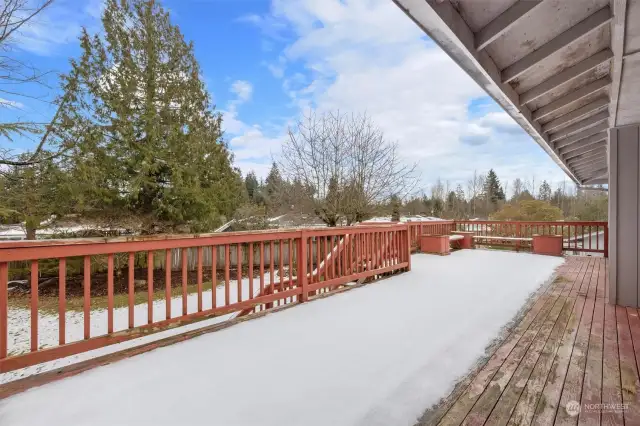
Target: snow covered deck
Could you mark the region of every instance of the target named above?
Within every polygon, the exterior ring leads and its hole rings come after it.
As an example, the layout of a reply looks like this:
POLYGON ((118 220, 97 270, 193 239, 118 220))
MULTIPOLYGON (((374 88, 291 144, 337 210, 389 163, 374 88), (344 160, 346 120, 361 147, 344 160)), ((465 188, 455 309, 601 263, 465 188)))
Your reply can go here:
MULTIPOLYGON (((300 305, 228 328, 107 365, 12 396, 0 402, 0 418, 2 425, 142 424, 201 424, 242 425, 410 425, 415 423, 427 409, 449 394, 458 380, 465 377, 492 342, 507 333, 507 325, 528 303, 535 302, 522 321, 540 325, 542 319, 530 322, 531 312, 549 312, 557 317, 561 310, 547 305, 553 301, 578 299, 579 287, 570 287, 561 279, 545 292, 539 289, 552 278, 555 270, 564 261, 559 258, 501 251, 461 250, 447 257, 416 255, 412 256, 412 271, 355 289, 300 305)), ((572 271, 575 263, 570 261, 563 271, 572 271)), ((521 331, 517 327, 509 339, 521 331)))

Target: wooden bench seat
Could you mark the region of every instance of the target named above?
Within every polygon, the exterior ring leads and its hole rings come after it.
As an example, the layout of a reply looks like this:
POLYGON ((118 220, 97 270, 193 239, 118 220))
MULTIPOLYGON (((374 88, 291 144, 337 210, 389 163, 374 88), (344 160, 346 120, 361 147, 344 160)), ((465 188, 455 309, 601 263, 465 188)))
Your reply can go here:
POLYGON ((473 236, 474 242, 480 245, 497 246, 513 246, 517 252, 522 248, 522 243, 526 243, 523 247, 530 248, 532 244, 533 238, 529 237, 514 237, 492 236, 473 236))
POLYGON ((462 235, 450 235, 449 237, 450 241, 464 240, 464 236, 462 235))
POLYGON ((526 237, 511 237, 489 236, 473 236, 474 239, 498 240, 515 241, 532 241, 533 239, 534 238, 526 237))

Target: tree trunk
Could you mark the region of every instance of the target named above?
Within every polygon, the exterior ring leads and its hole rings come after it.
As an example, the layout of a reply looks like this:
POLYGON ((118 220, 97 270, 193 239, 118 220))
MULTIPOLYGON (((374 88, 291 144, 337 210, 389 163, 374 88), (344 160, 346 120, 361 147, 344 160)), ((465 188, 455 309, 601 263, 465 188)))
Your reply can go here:
POLYGON ((36 228, 32 227, 27 227, 26 230, 26 239, 29 240, 35 240, 36 238, 36 228))
POLYGON ((36 239, 36 235, 37 227, 40 223, 40 222, 37 218, 27 217, 25 221, 26 239, 29 240, 34 240, 36 239))

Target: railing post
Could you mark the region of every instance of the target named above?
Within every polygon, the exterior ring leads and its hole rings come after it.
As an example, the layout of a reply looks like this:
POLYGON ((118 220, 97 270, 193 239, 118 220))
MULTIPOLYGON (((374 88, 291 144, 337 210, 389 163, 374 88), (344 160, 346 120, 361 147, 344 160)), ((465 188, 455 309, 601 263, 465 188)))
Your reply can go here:
POLYGON ((607 258, 609 257, 609 228, 608 223, 607 221, 604 225, 604 257, 607 258))
POLYGON ((408 243, 406 247, 407 251, 407 263, 408 263, 407 267, 407 271, 411 271, 411 254, 412 242, 409 233, 410 229, 410 225, 408 224, 406 225, 407 239, 408 243))
MULTIPOLYGON (((516 234, 516 238, 520 238, 521 236, 521 224, 518 222, 516 222, 515 233, 516 234)), ((516 252, 519 252, 520 250, 520 246, 521 244, 519 240, 516 240, 516 252)))
POLYGON ((308 239, 307 234, 303 229, 300 233, 300 239, 298 247, 297 272, 298 281, 297 285, 301 288, 302 291, 299 297, 299 301, 303 303, 308 301, 308 292, 307 287, 308 283, 307 272, 307 247, 308 239))

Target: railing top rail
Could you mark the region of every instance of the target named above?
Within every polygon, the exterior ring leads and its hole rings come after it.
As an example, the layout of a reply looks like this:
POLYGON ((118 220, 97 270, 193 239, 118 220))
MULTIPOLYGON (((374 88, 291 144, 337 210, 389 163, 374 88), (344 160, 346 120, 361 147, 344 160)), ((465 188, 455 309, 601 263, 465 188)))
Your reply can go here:
POLYGON ((0 262, 4 262, 50 258, 56 258, 91 255, 158 250, 256 242, 272 240, 282 240, 299 238, 303 232, 308 236, 324 236, 378 232, 382 230, 407 230, 406 225, 387 225, 385 226, 359 226, 324 228, 305 228, 251 231, 240 231, 236 232, 184 235, 163 235, 107 238, 91 238, 48 240, 14 241, 0 243, 0 262))
POLYGON ((608 221, 510 221, 488 220, 457 220, 456 223, 473 224, 520 224, 551 225, 580 225, 589 226, 587 225, 596 226, 603 226, 608 225, 608 221))

